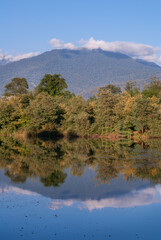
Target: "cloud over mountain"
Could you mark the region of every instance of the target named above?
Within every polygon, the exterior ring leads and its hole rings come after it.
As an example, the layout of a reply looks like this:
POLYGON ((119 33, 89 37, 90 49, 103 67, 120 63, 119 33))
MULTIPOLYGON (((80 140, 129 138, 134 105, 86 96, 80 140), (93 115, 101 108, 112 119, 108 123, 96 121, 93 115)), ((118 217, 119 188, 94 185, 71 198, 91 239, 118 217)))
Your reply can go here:
POLYGON ((49 43, 53 49, 54 48, 60 49, 64 48, 68 49, 73 50, 77 48, 73 43, 64 43, 64 41, 54 38, 50 40, 49 43))
POLYGON ((0 60, 5 60, 7 62, 11 62, 18 61, 22 59, 28 58, 36 56, 40 54, 40 52, 31 52, 24 54, 17 54, 16 56, 10 55, 12 54, 3 53, 3 52, 0 48, 0 60))
MULTIPOLYGON (((123 42, 117 41, 113 42, 109 42, 101 40, 95 40, 92 36, 90 39, 86 40, 82 39, 77 42, 76 44, 69 42, 65 43, 65 42, 59 39, 55 38, 51 39, 48 43, 49 43, 52 49, 67 49, 74 50, 82 48, 85 48, 91 50, 97 49, 101 49, 105 51, 117 52, 125 54, 135 59, 140 59, 151 62, 154 62, 158 64, 161 64, 161 47, 156 47, 149 45, 139 43, 131 42, 123 42)), ((4 53, 0 48, 0 61, 3 60, 7 62, 11 62, 18 61, 22 59, 28 58, 36 56, 40 54, 40 52, 31 52, 23 54, 17 54, 16 56, 10 55, 12 54, 4 53)))
POLYGON ((91 38, 87 40, 81 39, 76 46, 72 43, 64 43, 64 41, 54 38, 49 41, 49 43, 53 49, 54 48, 61 49, 61 48, 72 49, 84 48, 92 50, 95 49, 101 49, 105 51, 118 52, 128 55, 133 58, 138 59, 142 59, 151 62, 161 63, 161 47, 154 47, 150 45, 143 44, 132 42, 122 42, 118 41, 112 42, 108 42, 101 40, 95 40, 95 39, 91 37, 91 38))

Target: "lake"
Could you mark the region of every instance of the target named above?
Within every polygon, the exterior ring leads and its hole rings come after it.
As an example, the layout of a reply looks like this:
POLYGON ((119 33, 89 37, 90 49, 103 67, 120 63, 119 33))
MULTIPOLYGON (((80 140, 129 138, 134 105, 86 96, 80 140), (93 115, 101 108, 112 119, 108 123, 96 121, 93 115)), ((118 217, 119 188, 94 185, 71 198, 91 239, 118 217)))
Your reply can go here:
POLYGON ((104 140, 96 140, 78 139, 74 141, 61 140, 56 142, 49 140, 33 139, 21 141, 16 139, 8 138, 2 138, 0 141, 0 240, 14 239, 47 240, 57 239, 62 240, 71 239, 95 239, 102 240, 106 239, 117 240, 125 239, 131 240, 135 239, 156 240, 161 240, 161 146, 161 140, 150 140, 144 143, 136 143, 129 141, 112 142, 104 140))

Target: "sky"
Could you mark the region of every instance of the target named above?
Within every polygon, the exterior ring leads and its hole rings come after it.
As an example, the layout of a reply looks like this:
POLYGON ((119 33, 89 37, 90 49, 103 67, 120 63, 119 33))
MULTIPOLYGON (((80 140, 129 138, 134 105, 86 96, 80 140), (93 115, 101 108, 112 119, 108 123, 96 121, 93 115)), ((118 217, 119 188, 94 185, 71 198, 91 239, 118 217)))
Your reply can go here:
POLYGON ((0 0, 0 59, 4 58, 11 60, 18 60, 22 58, 33 56, 46 51, 56 48, 64 48, 75 49, 79 47, 85 47, 91 49, 101 48, 104 50, 119 51, 135 58, 141 58, 149 61, 153 61, 161 64, 161 0, 73 0, 0 0))

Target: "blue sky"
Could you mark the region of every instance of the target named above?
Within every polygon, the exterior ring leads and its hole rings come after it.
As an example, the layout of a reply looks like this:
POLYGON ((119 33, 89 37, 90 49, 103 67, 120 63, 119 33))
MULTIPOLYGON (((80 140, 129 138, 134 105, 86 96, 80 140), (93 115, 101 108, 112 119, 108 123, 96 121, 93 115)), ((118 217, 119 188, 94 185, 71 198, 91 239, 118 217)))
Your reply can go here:
POLYGON ((57 47, 56 45, 48 43, 52 39, 58 39, 64 41, 64 43, 74 43, 76 46, 81 45, 77 42, 81 39, 86 40, 82 43, 84 44, 88 43, 89 39, 92 38, 96 41, 101 40, 105 42, 131 42, 146 45, 150 45, 154 51, 152 60, 154 58, 154 54, 159 58, 154 60, 159 62, 160 54, 161 41, 161 0, 88 0, 0 0, 0 44, 1 54, 10 55, 25 54, 35 52, 43 52, 57 47))

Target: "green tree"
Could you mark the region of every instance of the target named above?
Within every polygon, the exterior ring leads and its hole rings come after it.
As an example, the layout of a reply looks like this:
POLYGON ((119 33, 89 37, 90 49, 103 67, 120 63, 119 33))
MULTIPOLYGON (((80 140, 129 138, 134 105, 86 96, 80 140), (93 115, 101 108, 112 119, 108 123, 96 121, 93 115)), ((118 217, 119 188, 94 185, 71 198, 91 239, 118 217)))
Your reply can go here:
POLYGON ((90 129, 91 119, 91 114, 89 113, 90 109, 88 109, 87 102, 80 96, 72 96, 74 97, 70 98, 68 102, 66 102, 66 106, 65 108, 66 112, 65 117, 65 121, 63 125, 64 130, 66 127, 67 132, 71 134, 72 131, 74 136, 74 133, 79 136, 88 135, 90 129))
POLYGON ((149 130, 152 119, 155 118, 157 113, 156 112, 155 107, 150 104, 150 100, 146 98, 141 95, 139 95, 135 100, 132 110, 133 112, 132 118, 133 116, 133 122, 135 126, 135 129, 142 132, 143 133, 147 130, 149 130))
POLYGON ((28 88, 29 88, 27 80, 25 78, 21 78, 15 77, 17 78, 13 78, 11 81, 11 82, 6 85, 5 86, 5 91, 4 96, 11 96, 25 94, 28 92, 28 88))
POLYGON ((11 122, 13 117, 12 116, 12 115, 14 111, 14 109, 12 105, 8 103, 1 101, 0 102, 0 129, 3 128, 7 127, 7 125, 11 122))
POLYGON ((39 130, 44 126, 47 124, 51 124, 52 128, 53 129, 54 129, 58 126, 62 124, 61 123, 64 118, 64 110, 55 102, 54 98, 46 93, 41 93, 37 95, 36 98, 31 101, 29 106, 27 107, 25 111, 25 115, 28 117, 29 121, 28 120, 28 125, 31 126, 37 130, 39 130))
POLYGON ((112 84, 108 84, 110 85, 107 85, 103 87, 100 88, 100 90, 104 90, 105 91, 109 90, 111 93, 116 94, 120 94, 121 92, 121 88, 112 84))
POLYGON ((50 95, 53 96, 62 94, 64 89, 66 89, 68 87, 64 78, 62 78, 60 74, 55 74, 53 75, 49 74, 45 74, 40 83, 36 89, 38 92, 38 93, 42 92, 46 92, 50 95))
POLYGON ((156 78, 157 77, 153 77, 152 76, 151 81, 148 85, 145 86, 142 92, 143 96, 147 97, 151 97, 150 98, 154 96, 159 97, 161 92, 161 80, 156 78))
POLYGON ((136 84, 136 82, 130 81, 128 81, 127 83, 126 81, 125 90, 126 91, 132 96, 134 96, 139 93, 139 89, 136 84))
POLYGON ((93 126, 94 128, 94 132, 97 131, 96 133, 104 135, 105 134, 108 132, 112 132, 115 129, 116 125, 116 120, 115 107, 118 102, 120 96, 121 95, 117 93, 113 94, 110 89, 105 89, 103 88, 99 89, 99 93, 97 94, 97 98, 95 102, 95 108, 94 106, 95 116, 95 122, 93 126))

